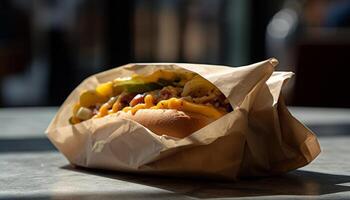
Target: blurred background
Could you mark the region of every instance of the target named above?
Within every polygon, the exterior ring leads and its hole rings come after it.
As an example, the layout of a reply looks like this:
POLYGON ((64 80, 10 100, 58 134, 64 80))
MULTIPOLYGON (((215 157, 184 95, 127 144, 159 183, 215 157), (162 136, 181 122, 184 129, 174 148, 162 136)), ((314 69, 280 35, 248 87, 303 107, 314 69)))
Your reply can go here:
POLYGON ((288 85, 286 92, 288 105, 299 106, 338 107, 350 107, 349 81, 350 33, 350 0, 270 0, 266 1, 242 0, 139 0, 119 1, 107 0, 103 1, 93 0, 0 0, 0 107, 29 106, 59 106, 72 89, 89 75, 121 65, 136 62, 181 62, 219 64, 233 66, 248 65, 274 56, 281 62, 277 70, 287 70, 296 72, 296 76, 288 85))

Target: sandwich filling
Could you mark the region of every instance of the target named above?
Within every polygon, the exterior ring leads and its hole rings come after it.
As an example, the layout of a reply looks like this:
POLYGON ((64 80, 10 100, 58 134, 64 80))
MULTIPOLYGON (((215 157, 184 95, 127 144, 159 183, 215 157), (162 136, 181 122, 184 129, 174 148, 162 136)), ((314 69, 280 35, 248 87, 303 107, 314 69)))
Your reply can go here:
POLYGON ((70 119, 70 124, 75 124, 89 119, 102 117, 119 111, 135 113, 141 109, 173 109, 181 111, 201 114, 210 118, 218 119, 225 114, 233 110, 227 99, 213 84, 195 73, 190 72, 183 70, 162 70, 156 71, 149 75, 142 75, 136 74, 130 77, 117 79, 98 85, 95 90, 87 90, 81 93, 79 98, 79 102, 74 105, 73 110, 73 115, 70 119))

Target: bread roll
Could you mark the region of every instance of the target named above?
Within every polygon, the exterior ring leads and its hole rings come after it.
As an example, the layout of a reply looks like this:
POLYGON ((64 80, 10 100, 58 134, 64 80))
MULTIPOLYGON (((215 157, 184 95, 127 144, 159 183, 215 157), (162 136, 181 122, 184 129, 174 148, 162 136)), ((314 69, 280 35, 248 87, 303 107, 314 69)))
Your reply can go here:
POLYGON ((215 119, 207 117, 203 115, 195 113, 184 112, 172 109, 142 109, 137 111, 134 115, 130 112, 118 112, 118 116, 124 118, 130 119, 135 121, 141 124, 153 132, 158 135, 167 135, 178 138, 184 138, 215 120, 215 119))

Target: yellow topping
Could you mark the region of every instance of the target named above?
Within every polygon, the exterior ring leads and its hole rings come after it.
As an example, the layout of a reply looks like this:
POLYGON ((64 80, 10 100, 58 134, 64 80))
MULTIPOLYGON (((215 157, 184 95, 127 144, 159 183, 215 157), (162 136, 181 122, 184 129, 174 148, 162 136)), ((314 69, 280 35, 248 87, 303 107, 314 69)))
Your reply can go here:
POLYGON ((72 113, 73 111, 73 116, 76 116, 79 109, 81 107, 79 103, 77 103, 73 106, 72 113))
POLYGON ((139 104, 131 108, 131 113, 134 114, 139 110, 142 109, 146 109, 147 108, 145 104, 139 104))
POLYGON ((107 103, 106 103, 102 105, 99 110, 98 117, 102 117, 108 115, 108 111, 110 107, 111 106, 107 103))
POLYGON ((129 106, 122 109, 123 112, 126 112, 131 111, 132 114, 135 114, 138 110, 143 109, 173 109, 186 112, 191 112, 201 114, 205 116, 210 117, 217 119, 224 115, 225 113, 219 110, 212 106, 210 106, 199 104, 192 103, 181 99, 176 98, 172 98, 167 100, 163 100, 161 101, 156 105, 153 104, 153 98, 150 94, 145 97, 145 103, 143 104, 137 104, 136 106, 132 107, 129 106))
POLYGON ((79 123, 82 121, 80 119, 74 116, 73 115, 70 119, 70 122, 73 124, 79 123))
MULTIPOLYGON (((179 70, 171 70, 161 69, 159 70, 158 70, 149 75, 142 75, 136 74, 131 77, 131 81, 132 80, 139 82, 146 83, 158 82, 160 79, 168 81, 173 81, 177 80, 181 81, 178 84, 182 86, 189 80, 192 79, 195 74, 191 72, 189 72, 185 70, 177 69, 179 70)), ((116 82, 120 82, 119 80, 115 80, 116 82)))
POLYGON ((145 82, 145 83, 156 82, 161 78, 161 79, 168 80, 172 80, 176 78, 176 73, 173 72, 175 71, 165 70, 158 70, 156 71, 150 75, 146 76, 140 75, 136 75, 132 76, 132 79, 139 80, 141 80, 145 82))
POLYGON ((154 99, 153 99, 152 95, 146 95, 145 100, 144 98, 145 103, 143 104, 138 104, 133 107, 128 106, 128 107, 123 108, 123 110, 121 111, 126 112, 131 111, 132 114, 135 114, 138 110, 143 109, 147 109, 152 107, 153 105, 154 107, 154 102, 153 104, 154 99))
POLYGON ((117 112, 121 109, 120 100, 119 98, 113 105, 112 107, 112 111, 113 113, 117 112))
POLYGON ((96 91, 96 92, 102 96, 109 97, 113 95, 113 84, 110 80, 109 82, 104 83, 97 86, 96 91))
POLYGON ((175 98, 170 98, 172 99, 164 100, 160 101, 156 106, 151 107, 151 109, 174 109, 186 112, 190 112, 197 113, 210 117, 217 119, 221 117, 221 116, 225 114, 224 112, 220 111, 214 107, 205 105, 192 103, 184 100, 175 98))
POLYGON ((127 112, 131 110, 133 108, 131 107, 127 106, 129 107, 125 107, 121 110, 124 112, 127 112))
POLYGON ((146 95, 146 97, 144 99, 146 107, 148 107, 148 108, 154 105, 153 101, 154 103, 154 99, 152 95, 146 95))
POLYGON ((101 95, 94 90, 86 90, 88 91, 84 91, 80 96, 79 102, 81 107, 89 107, 95 105, 97 103, 101 103, 107 101, 108 98, 105 97, 101 95))

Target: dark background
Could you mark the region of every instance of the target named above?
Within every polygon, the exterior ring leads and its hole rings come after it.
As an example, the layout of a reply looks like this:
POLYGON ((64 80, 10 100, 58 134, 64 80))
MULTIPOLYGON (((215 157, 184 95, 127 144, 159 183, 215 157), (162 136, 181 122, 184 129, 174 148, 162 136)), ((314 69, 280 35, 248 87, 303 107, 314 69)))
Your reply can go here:
POLYGON ((349 83, 350 31, 350 0, 302 0, 287 1, 271 0, 267 1, 241 0, 145 0, 123 1, 107 0, 103 1, 93 0, 0 0, 0 107, 23 106, 59 106, 72 89, 89 75, 128 63, 139 62, 182 62, 220 64, 232 66, 245 65, 264 60, 270 57, 276 57, 280 62, 278 70, 295 71, 296 75, 285 90, 288 104, 296 106, 350 107, 349 83))

